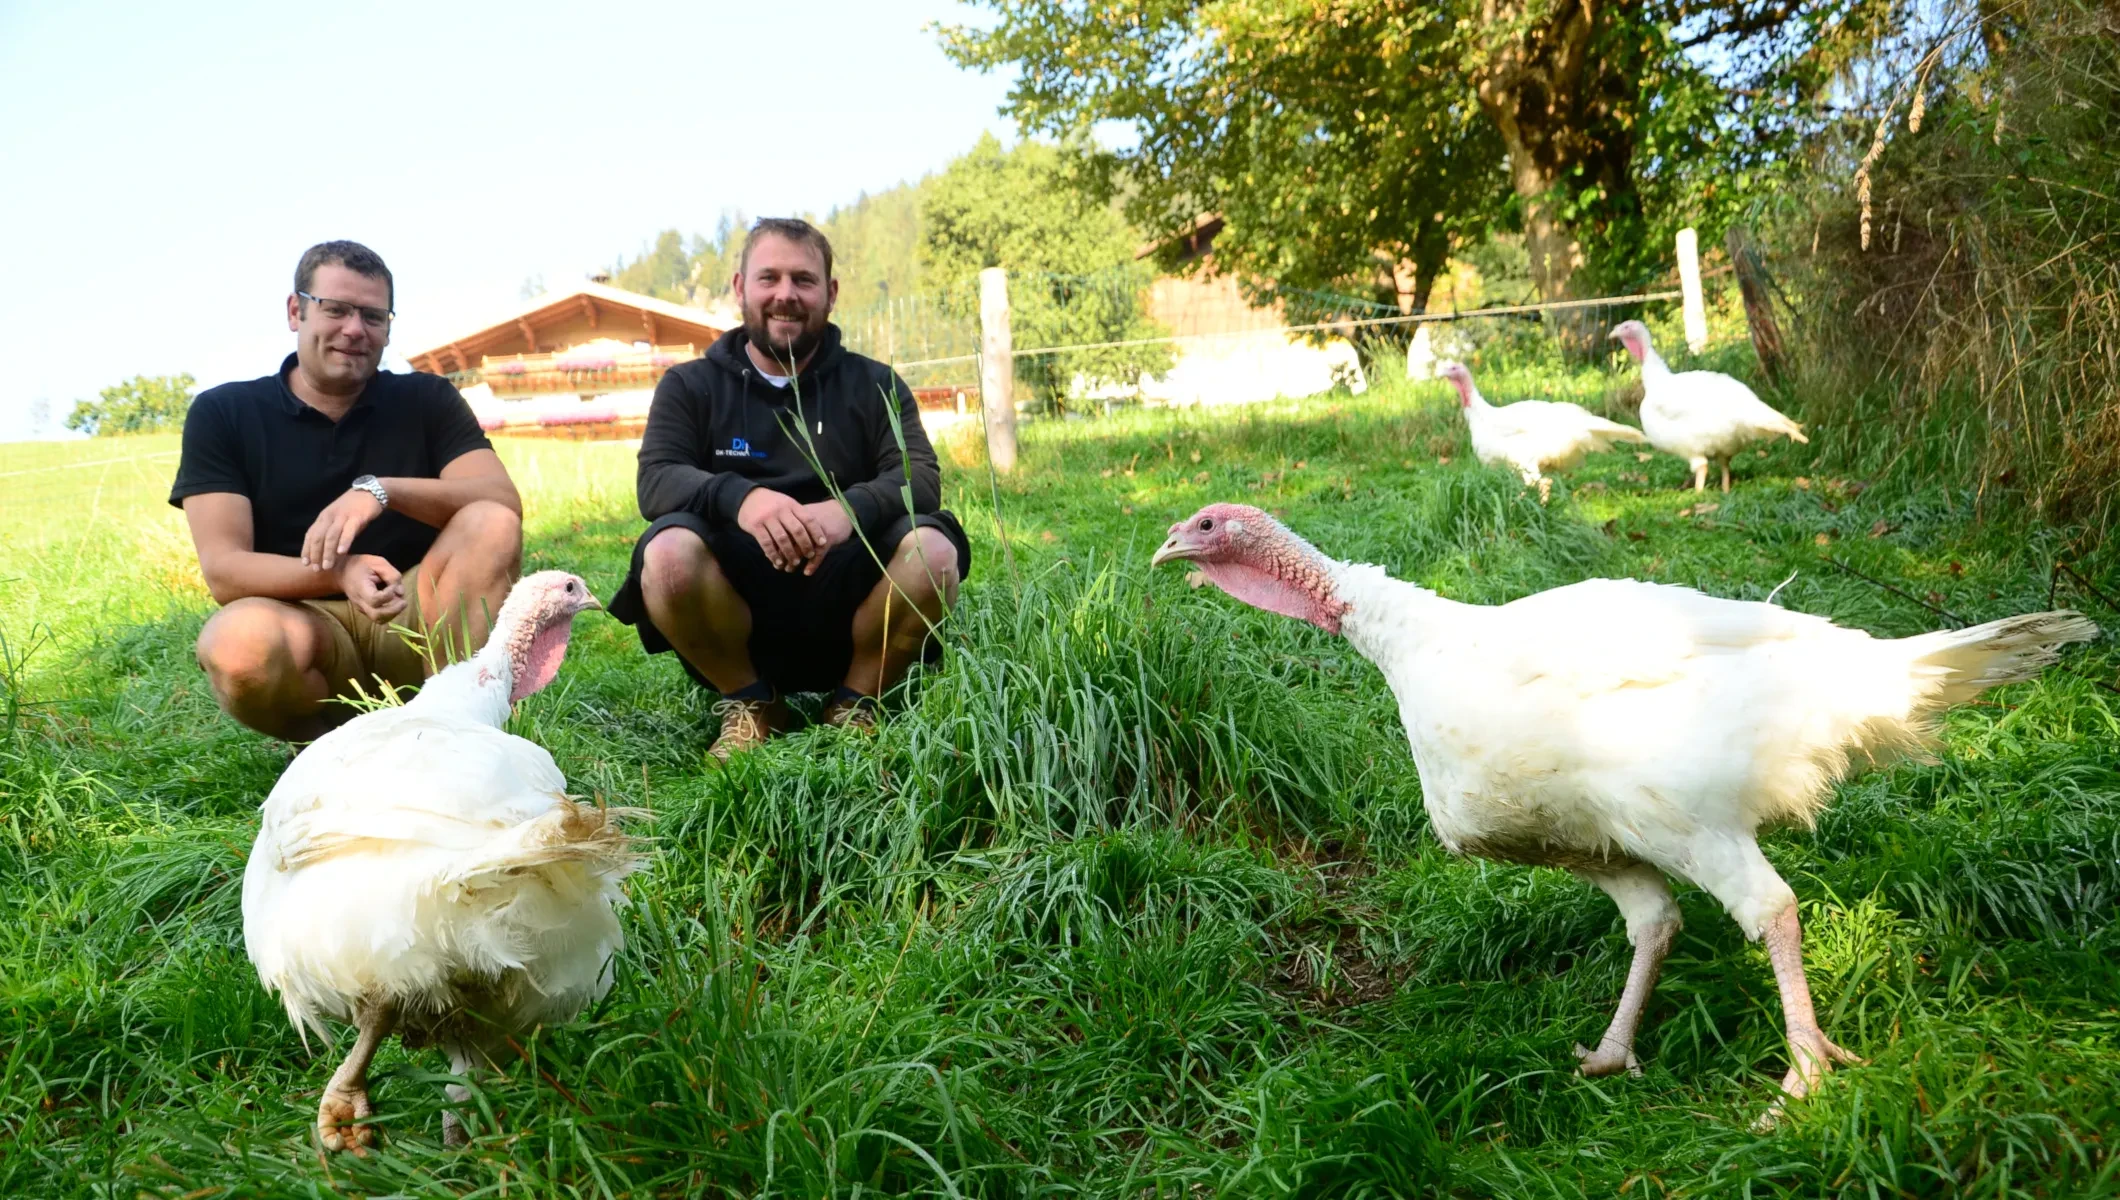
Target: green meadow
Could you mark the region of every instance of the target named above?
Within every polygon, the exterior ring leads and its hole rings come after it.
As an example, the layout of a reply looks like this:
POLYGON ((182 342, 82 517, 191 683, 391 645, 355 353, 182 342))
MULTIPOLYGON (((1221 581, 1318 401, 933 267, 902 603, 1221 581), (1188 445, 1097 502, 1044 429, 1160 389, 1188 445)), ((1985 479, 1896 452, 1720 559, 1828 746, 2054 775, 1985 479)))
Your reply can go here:
MULTIPOLYGON (((1353 396, 1028 423, 1017 473, 992 479, 971 437, 944 438, 946 498, 973 536, 976 561, 940 665, 909 682, 879 737, 809 729, 716 768, 710 699, 608 617, 584 615, 557 684, 519 707, 512 729, 552 750, 577 793, 652 810, 614 991, 576 1023, 529 1037, 524 1062, 481 1091, 473 1146, 442 1149, 443 1059, 387 1047, 372 1078, 384 1136, 370 1157, 321 1156, 311 1127, 335 1049, 302 1043, 243 956, 239 882, 261 803, 288 755, 218 714, 190 651, 209 609, 179 515, 164 504, 174 436, 44 446, 7 459, 0 550, 0 1196, 258 1196, 2082 1196, 2120 1191, 2120 665, 2112 636, 1949 716, 1940 756, 1847 781, 1816 829, 1778 832, 1765 848, 1802 898, 1810 972, 1826 1031, 1871 1064, 1841 1071, 1770 1133, 1752 1129, 1788 1063, 1768 963, 1703 892, 1680 890, 1686 923, 1641 1036, 1642 1078, 1580 1079, 1570 1046, 1595 1041, 1620 990, 1630 949, 1610 901, 1563 872, 1453 859, 1430 836, 1402 730, 1381 676, 1342 642, 1147 565, 1168 524, 1217 499, 1268 507, 1322 548, 1473 602, 1500 602, 1594 575, 1632 576, 1791 607, 1892 636, 2060 604, 2120 626, 2112 571, 2055 576, 2071 533, 1994 515, 1949 481, 1866 472, 1832 424, 1739 461, 1735 493, 1696 498, 1677 458, 1597 455, 1543 506, 1508 473, 1476 465, 1448 387, 1395 381, 1353 396)), ((638 531, 631 450, 616 444, 503 441, 528 509, 526 568, 569 568, 608 599, 638 531)), ((1481 374, 1491 401, 1546 395, 1605 407, 1626 374, 1527 367, 1481 374)))

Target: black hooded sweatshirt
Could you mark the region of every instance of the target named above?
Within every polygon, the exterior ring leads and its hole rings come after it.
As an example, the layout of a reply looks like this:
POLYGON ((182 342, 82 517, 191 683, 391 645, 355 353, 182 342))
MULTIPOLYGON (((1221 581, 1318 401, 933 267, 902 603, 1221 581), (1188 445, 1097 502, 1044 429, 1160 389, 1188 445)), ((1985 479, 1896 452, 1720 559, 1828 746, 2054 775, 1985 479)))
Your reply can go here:
POLYGON ((810 504, 832 495, 812 463, 819 463, 844 494, 862 533, 876 539, 907 512, 907 485, 914 513, 933 513, 940 505, 940 473, 911 389, 889 366, 843 349, 838 326, 828 325, 821 343, 791 385, 783 389, 763 380, 747 352, 748 333, 740 327, 722 335, 703 357, 671 368, 661 379, 654 395, 638 458, 637 497, 642 516, 650 521, 680 510, 703 515, 716 528, 733 527, 742 501, 754 487, 766 487, 810 504))

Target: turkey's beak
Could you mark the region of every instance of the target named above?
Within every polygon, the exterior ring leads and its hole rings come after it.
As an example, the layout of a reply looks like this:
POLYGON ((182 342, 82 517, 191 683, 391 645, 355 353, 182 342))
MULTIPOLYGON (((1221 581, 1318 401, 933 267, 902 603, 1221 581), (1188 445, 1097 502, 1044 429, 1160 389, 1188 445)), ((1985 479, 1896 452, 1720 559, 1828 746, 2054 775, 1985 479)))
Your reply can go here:
POLYGON ((1174 526, 1168 539, 1154 554, 1151 561, 1151 566, 1159 566, 1168 561, 1194 559, 1201 553, 1201 548, 1186 539, 1182 521, 1179 526, 1174 526))

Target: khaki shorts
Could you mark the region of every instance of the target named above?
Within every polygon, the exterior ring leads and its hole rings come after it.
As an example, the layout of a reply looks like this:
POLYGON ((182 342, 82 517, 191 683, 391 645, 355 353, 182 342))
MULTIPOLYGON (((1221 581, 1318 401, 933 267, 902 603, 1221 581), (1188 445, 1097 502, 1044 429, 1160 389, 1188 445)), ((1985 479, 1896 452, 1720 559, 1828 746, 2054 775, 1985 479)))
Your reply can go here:
POLYGON ((316 667, 325 678, 333 696, 353 696, 355 679, 370 696, 377 695, 376 678, 398 687, 416 687, 430 675, 427 655, 422 650, 428 630, 420 610, 418 587, 419 564, 403 573, 402 580, 408 607, 389 623, 378 623, 362 613, 348 600, 302 600, 299 604, 324 618, 329 640, 316 667))

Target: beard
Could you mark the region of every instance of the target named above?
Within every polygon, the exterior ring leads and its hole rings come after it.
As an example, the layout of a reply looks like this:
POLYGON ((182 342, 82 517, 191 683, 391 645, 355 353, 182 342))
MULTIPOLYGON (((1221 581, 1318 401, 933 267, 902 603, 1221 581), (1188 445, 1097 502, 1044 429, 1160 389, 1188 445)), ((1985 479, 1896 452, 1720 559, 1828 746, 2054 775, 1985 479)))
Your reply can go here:
POLYGON ((781 308, 771 314, 785 320, 800 320, 802 327, 800 333, 786 341, 777 341, 769 333, 768 313, 762 308, 745 312, 745 328, 751 343, 784 366, 799 366, 823 341, 829 311, 781 308))

